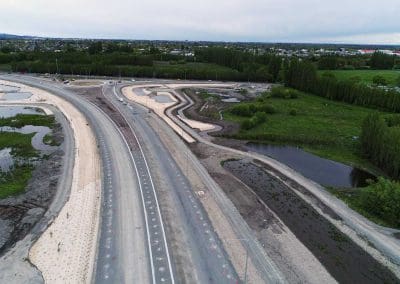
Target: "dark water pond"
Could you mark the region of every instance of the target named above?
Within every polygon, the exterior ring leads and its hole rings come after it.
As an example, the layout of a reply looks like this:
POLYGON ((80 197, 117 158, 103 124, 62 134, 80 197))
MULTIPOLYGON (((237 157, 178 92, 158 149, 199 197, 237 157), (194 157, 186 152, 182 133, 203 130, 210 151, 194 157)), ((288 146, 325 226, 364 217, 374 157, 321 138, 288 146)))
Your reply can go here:
POLYGON ((247 146, 248 150, 264 155, 268 156, 290 167, 300 173, 304 176, 324 186, 339 187, 362 187, 367 185, 367 179, 374 179, 376 177, 367 172, 338 162, 318 157, 299 148, 290 146, 283 146, 265 145, 253 143, 248 143, 247 146))

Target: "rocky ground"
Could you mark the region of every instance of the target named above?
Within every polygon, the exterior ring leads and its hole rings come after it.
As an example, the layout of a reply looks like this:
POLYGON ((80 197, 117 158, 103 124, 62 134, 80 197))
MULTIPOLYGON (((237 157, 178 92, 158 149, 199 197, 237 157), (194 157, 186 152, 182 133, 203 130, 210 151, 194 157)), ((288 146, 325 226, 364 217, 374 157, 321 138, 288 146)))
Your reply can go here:
MULTIPOLYGON (((45 213, 53 198, 57 188, 57 182, 61 171, 62 163, 62 158, 64 154, 61 145, 58 150, 46 157, 37 165, 32 173, 32 177, 29 181, 24 193, 19 195, 0 200, 0 256, 18 241, 22 239, 41 218, 45 213)), ((63 133, 61 125, 57 125, 53 130, 54 138, 57 143, 61 144, 63 140, 63 133)))

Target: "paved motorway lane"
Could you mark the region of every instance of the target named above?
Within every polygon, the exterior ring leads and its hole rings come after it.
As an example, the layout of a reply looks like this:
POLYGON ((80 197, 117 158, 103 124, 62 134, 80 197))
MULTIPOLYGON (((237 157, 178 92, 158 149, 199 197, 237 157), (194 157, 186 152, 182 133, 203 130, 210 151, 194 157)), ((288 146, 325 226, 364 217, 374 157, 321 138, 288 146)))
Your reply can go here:
MULTIPOLYGON (((130 126, 137 134, 139 139, 153 154, 156 163, 161 165, 162 175, 176 198, 174 199, 177 201, 175 205, 183 220, 181 225, 190 243, 190 252, 194 261, 195 268, 198 280, 202 283, 236 283, 240 281, 238 276, 229 259, 219 239, 214 230, 206 212, 187 179, 176 163, 155 132, 150 126, 146 120, 147 112, 143 107, 133 104, 125 105, 118 100, 121 96, 120 89, 116 89, 115 86, 104 86, 104 93, 106 96, 123 115, 127 120, 130 126)), ((169 127, 163 124, 159 127, 169 127)))

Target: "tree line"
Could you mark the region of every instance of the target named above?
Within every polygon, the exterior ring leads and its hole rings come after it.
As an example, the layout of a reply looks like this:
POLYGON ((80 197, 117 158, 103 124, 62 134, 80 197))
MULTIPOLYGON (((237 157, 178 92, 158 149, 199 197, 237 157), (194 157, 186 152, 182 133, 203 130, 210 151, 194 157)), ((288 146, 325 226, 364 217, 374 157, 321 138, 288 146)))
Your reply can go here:
POLYGON ((395 112, 400 112, 400 96, 395 90, 385 90, 380 88, 370 87, 354 80, 340 81, 332 74, 325 74, 321 76, 318 76, 316 68, 312 62, 306 61, 301 61, 297 59, 292 59, 290 63, 286 63, 285 74, 284 79, 285 85, 302 91, 307 92, 333 100, 341 101, 362 106, 383 109, 395 112))
POLYGON ((216 64, 234 69, 247 75, 249 81, 261 81, 276 82, 282 79, 281 76, 282 58, 278 56, 271 54, 256 55, 248 52, 221 47, 210 47, 206 48, 200 48, 195 50, 196 61, 216 64))
POLYGON ((223 56, 218 53, 210 52, 209 54, 218 54, 215 58, 211 56, 198 56, 201 60, 190 58, 181 55, 163 54, 154 48, 142 54, 118 51, 111 52, 104 48, 100 42, 91 44, 88 51, 79 51, 43 52, 37 51, 0 54, 0 64, 9 64, 14 72, 71 74, 76 75, 121 76, 150 77, 184 79, 239 81, 270 82, 275 82, 280 79, 281 63, 281 58, 267 55, 254 58, 246 53, 230 51, 224 49, 225 55, 223 56))
POLYGON ((400 179, 400 120, 399 115, 393 115, 386 120, 384 119, 376 113, 366 116, 362 126, 362 132, 360 138, 362 150, 365 156, 373 163, 387 173, 391 178, 400 179))
POLYGON ((319 70, 334 70, 341 69, 345 70, 362 69, 374 69, 379 70, 388 69, 400 69, 400 58, 394 55, 390 55, 379 52, 375 52, 371 55, 363 55, 345 56, 347 57, 336 55, 327 55, 317 59, 314 59, 319 70))

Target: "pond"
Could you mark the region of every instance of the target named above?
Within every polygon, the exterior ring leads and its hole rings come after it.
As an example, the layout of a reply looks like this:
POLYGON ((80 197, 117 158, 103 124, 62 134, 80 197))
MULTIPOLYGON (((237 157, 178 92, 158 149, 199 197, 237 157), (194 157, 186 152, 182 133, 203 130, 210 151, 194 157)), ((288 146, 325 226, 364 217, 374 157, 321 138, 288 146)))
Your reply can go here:
POLYGON ((28 107, 20 106, 0 106, 0 118, 7 118, 16 116, 18 114, 31 114, 44 115, 44 113, 41 109, 37 108, 28 107))
POLYGON ((322 158, 307 152, 299 148, 290 146, 283 146, 265 145, 254 143, 248 143, 246 146, 248 150, 264 155, 268 156, 290 167, 300 173, 304 176, 324 186, 337 187, 362 187, 367 185, 367 179, 376 179, 376 177, 365 171, 337 162, 327 159, 322 158))
POLYGON ((0 84, 0 92, 6 93, 11 92, 16 92, 20 90, 20 88, 15 86, 6 85, 2 84, 0 84))
POLYGON ((0 150, 0 172, 6 172, 10 170, 14 164, 14 160, 12 155, 11 154, 12 149, 10 148, 5 148, 0 150))
POLYGON ((5 93, 2 97, 3 100, 9 101, 18 100, 22 100, 30 98, 32 95, 31 93, 25 92, 11 92, 9 93, 5 93))
POLYGON ((158 95, 154 97, 154 100, 159 103, 173 103, 174 101, 167 95, 158 95))
POLYGON ((41 126, 37 126, 27 125, 21 128, 7 127, 9 126, 0 127, 0 132, 15 132, 23 134, 28 134, 35 133, 35 134, 32 138, 31 142, 34 149, 47 153, 50 153, 56 150, 59 147, 45 144, 44 145, 43 139, 47 134, 51 133, 51 129, 49 127, 41 126))

